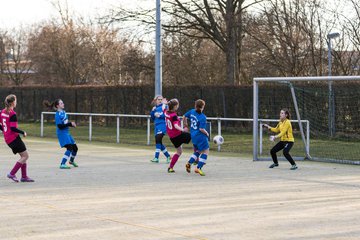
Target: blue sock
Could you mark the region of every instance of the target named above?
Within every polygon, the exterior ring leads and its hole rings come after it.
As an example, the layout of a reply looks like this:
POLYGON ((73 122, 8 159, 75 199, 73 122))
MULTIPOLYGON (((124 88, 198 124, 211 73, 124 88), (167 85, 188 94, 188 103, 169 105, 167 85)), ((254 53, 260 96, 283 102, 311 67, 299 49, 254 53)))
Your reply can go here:
POLYGON ((167 158, 171 156, 170 155, 167 150, 165 146, 163 145, 161 145, 161 149, 163 153, 167 158))
POLYGON ((188 162, 191 164, 194 162, 195 162, 195 161, 200 155, 200 153, 196 152, 194 152, 192 156, 190 158, 188 162))
POLYGON ((201 169, 205 163, 207 159, 208 156, 206 154, 202 154, 200 157, 197 167, 199 169, 201 169))
POLYGON ((156 158, 158 159, 160 154, 161 144, 156 144, 155 157, 156 158))
POLYGON ((67 161, 70 157, 71 151, 67 150, 66 150, 62 159, 61 164, 62 165, 66 164, 67 161))

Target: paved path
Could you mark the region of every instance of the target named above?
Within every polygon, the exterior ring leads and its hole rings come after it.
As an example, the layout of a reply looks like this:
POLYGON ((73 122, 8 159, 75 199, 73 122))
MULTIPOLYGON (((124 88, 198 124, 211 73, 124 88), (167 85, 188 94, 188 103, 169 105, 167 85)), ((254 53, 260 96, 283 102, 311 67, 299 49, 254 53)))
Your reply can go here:
POLYGON ((203 177, 185 172, 184 165, 188 155, 180 159, 175 169, 176 174, 168 174, 166 163, 154 164, 149 162, 153 155, 153 151, 124 148, 113 145, 79 144, 78 169, 58 170, 59 160, 63 153, 56 141, 45 141, 29 138, 24 140, 30 152, 29 167, 29 175, 35 179, 36 183, 14 183, 4 177, 17 159, 3 143, 0 147, 0 199, 0 239, 43 240, 164 240, 207 239, 211 240, 282 239, 296 240, 315 239, 360 239, 360 166, 304 162, 299 163, 299 171, 290 171, 288 162, 281 162, 279 168, 268 169, 269 162, 254 162, 250 159, 229 157, 218 157, 210 156, 204 170, 207 176, 203 177))

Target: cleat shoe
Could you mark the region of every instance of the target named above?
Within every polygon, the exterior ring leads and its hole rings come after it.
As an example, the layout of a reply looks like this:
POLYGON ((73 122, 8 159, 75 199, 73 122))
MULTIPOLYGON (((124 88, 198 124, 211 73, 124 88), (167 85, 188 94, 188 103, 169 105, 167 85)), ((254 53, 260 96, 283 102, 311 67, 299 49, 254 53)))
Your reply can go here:
POLYGON ((191 171, 191 165, 192 164, 188 163, 186 165, 186 170, 189 174, 191 171))
POLYGON ((297 165, 295 164, 291 166, 290 170, 294 170, 298 169, 297 165))
POLYGON ((170 163, 171 159, 171 157, 167 157, 166 162, 168 165, 170 163))
POLYGON ((168 168, 168 173, 175 173, 175 170, 172 168, 168 168))
POLYGON ((201 169, 197 168, 195 168, 195 173, 197 173, 201 175, 201 176, 205 176, 205 174, 201 169))
POLYGON ((60 169, 71 169, 71 167, 64 164, 62 164, 61 166, 60 164, 60 169))
POLYGON ((8 176, 7 177, 15 182, 19 182, 19 181, 15 175, 11 175, 10 173, 6 175, 8 176))
POLYGON ((280 164, 273 163, 273 164, 268 167, 271 168, 278 167, 279 165, 280 164))
POLYGON ((26 178, 21 178, 21 180, 19 181, 24 182, 36 182, 34 180, 28 177, 24 177, 26 178))
POLYGON ((156 163, 159 163, 159 159, 157 158, 155 158, 149 161, 156 163))
POLYGON ((78 165, 73 161, 69 161, 69 164, 75 166, 73 167, 78 167, 78 165))

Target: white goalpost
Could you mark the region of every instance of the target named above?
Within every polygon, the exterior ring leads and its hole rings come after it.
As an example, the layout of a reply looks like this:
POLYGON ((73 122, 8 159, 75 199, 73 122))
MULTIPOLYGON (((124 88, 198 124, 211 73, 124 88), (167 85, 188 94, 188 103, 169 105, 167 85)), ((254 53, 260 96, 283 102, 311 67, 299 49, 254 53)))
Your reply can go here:
POLYGON ((322 76, 320 77, 268 77, 254 78, 253 83, 253 161, 271 159, 269 151, 272 144, 268 141, 263 143, 259 141, 266 132, 259 128, 262 124, 276 125, 276 123, 265 120, 267 119, 278 119, 279 113, 281 109, 285 108, 289 109, 292 115, 292 124, 294 132, 295 143, 291 152, 295 160, 304 159, 331 162, 354 164, 360 164, 360 76, 322 76), (259 150, 269 148, 265 151, 259 150), (311 155, 310 152, 310 142, 311 144, 311 155))

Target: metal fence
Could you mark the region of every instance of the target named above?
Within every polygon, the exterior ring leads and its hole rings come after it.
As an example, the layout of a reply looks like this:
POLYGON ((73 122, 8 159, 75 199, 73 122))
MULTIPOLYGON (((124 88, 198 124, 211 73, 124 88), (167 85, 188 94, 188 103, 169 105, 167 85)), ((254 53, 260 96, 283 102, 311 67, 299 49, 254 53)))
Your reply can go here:
MULTIPOLYGON (((97 116, 106 117, 116 117, 116 143, 120 143, 120 118, 147 118, 147 145, 150 145, 150 139, 151 115, 143 115, 121 114, 113 114, 91 113, 75 113, 67 112, 68 115, 81 116, 87 116, 89 124, 89 141, 92 141, 92 137, 93 133, 92 134, 93 123, 92 118, 97 116)), ((222 122, 227 121, 249 122, 253 122, 253 119, 249 118, 229 118, 211 117, 207 117, 207 121, 217 121, 217 135, 222 135, 222 122)), ((262 151, 262 143, 263 139, 262 128, 262 122, 278 122, 278 119, 259 119, 260 131, 259 137, 260 145, 260 154, 262 151)), ((306 151, 309 152, 310 150, 310 138, 309 121, 305 120, 300 121, 306 124, 306 130, 307 128, 306 135, 306 151)), ((43 137, 44 135, 44 115, 55 115, 55 112, 41 112, 41 121, 40 136, 43 137)), ((218 151, 221 151, 221 145, 218 145, 218 151)), ((291 122, 298 122, 295 120, 291 120, 291 122)))

